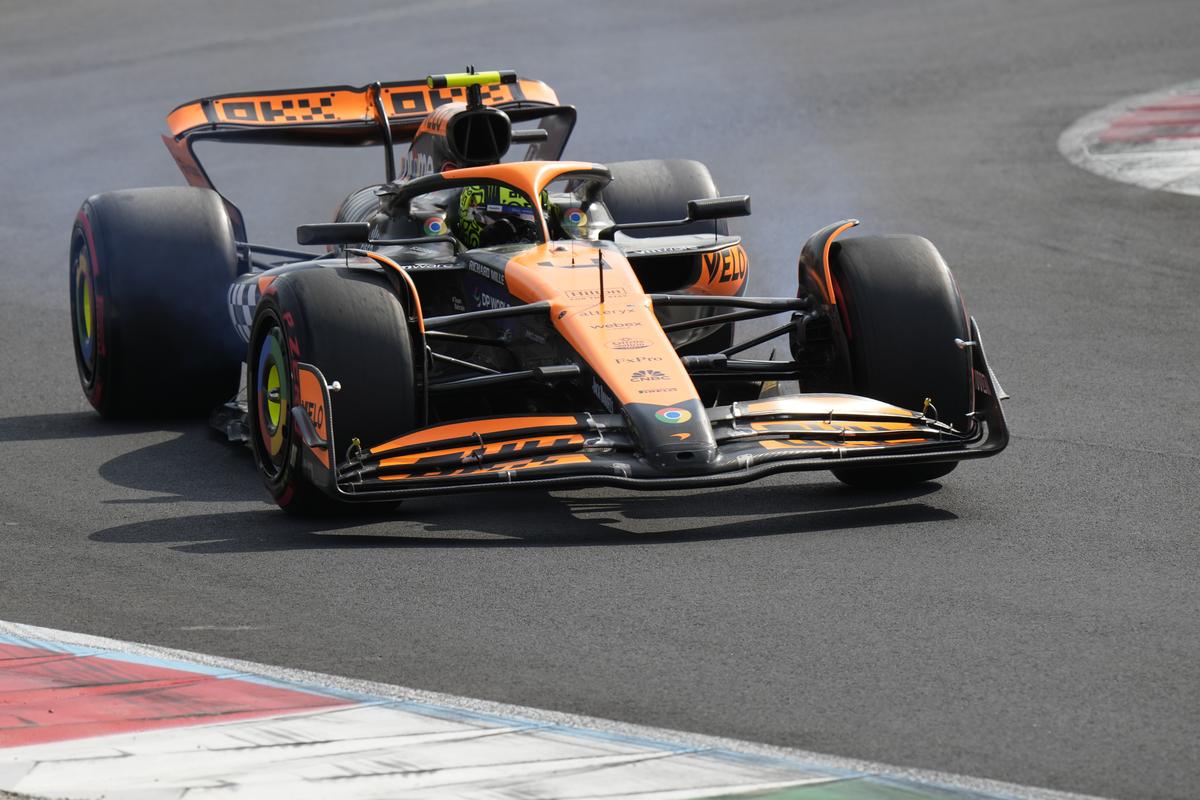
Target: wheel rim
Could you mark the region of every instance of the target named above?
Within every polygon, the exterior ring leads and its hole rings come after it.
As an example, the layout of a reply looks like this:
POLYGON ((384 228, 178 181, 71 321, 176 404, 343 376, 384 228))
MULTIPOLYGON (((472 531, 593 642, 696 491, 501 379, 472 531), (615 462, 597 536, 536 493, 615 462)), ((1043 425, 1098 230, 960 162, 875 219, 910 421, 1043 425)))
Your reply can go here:
POLYGON ((260 346, 256 371, 255 392, 256 414, 258 421, 258 437, 264 468, 273 475, 278 474, 283 468, 286 456, 287 411, 290 407, 290 387, 287 378, 287 363, 283 353, 282 331, 277 326, 271 328, 264 337, 260 346))
POLYGON ((87 381, 91 380, 95 364, 96 338, 96 319, 95 294, 89 259, 86 248, 80 248, 74 267, 74 329, 81 365, 87 381))

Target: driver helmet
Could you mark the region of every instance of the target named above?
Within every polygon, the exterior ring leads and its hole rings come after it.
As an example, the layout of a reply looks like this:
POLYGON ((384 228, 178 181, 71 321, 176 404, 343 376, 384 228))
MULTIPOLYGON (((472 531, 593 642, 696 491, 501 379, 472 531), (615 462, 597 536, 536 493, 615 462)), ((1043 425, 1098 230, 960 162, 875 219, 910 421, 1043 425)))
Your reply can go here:
MULTIPOLYGON (((448 209, 447 222, 452 233, 470 249, 505 244, 540 241, 541 230, 536 217, 536 210, 526 196, 519 191, 495 184, 467 185, 460 191, 457 203, 451 202, 448 209)), ((543 204, 549 199, 543 191, 543 204)))

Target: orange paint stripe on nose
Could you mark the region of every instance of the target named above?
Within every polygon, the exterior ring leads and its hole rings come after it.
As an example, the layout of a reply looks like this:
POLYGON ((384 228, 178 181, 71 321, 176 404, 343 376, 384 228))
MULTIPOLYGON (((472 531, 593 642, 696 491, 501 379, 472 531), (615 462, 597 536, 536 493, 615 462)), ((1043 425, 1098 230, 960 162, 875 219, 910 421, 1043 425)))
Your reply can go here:
POLYGON ((516 256, 506 265, 505 278, 508 291, 525 302, 550 301, 552 323, 565 340, 578 352, 622 404, 639 403, 674 405, 698 398, 693 383, 653 313, 653 309, 627 259, 617 250, 576 243, 560 242, 540 245, 516 256), (603 271, 603 303, 600 286, 603 271))

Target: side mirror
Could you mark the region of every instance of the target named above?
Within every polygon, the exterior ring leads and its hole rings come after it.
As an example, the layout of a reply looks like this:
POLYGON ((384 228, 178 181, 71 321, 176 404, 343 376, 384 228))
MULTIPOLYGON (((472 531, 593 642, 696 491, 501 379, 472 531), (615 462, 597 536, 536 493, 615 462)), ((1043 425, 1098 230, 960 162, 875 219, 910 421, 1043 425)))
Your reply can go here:
POLYGON ((606 227, 597 234, 599 239, 612 240, 616 231, 633 230, 683 226, 695 221, 712 220, 750 215, 750 195, 740 195, 688 201, 687 206, 687 215, 685 219, 630 223, 620 223, 606 227))
POLYGON ((750 195, 739 195, 689 201, 687 205, 687 216, 690 221, 705 220, 713 220, 725 218, 749 216, 751 212, 750 195))
POLYGON ((346 223, 328 223, 300 225, 297 229, 297 242, 301 245, 338 245, 367 243, 370 238, 370 224, 366 222, 348 222, 346 223))

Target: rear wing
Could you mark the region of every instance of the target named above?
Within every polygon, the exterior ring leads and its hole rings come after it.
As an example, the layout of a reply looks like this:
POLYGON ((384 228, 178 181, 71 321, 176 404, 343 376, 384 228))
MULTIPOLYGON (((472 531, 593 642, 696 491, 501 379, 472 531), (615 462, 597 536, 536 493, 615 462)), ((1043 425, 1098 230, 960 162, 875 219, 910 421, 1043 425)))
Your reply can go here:
MULTIPOLYGON (((194 151, 194 142, 206 140, 305 146, 360 146, 383 145, 411 141, 424 119, 439 106, 468 100, 466 86, 431 87, 426 79, 356 86, 315 87, 263 92, 245 92, 201 98, 178 106, 166 117, 170 133, 161 138, 190 185, 216 190, 194 151)), ((560 105, 556 94, 545 82, 519 77, 513 82, 480 87, 482 103, 504 110, 515 123, 538 121, 546 135, 529 146, 525 159, 554 160, 560 158, 576 119, 574 107, 560 105)), ((245 227, 240 211, 226 199, 225 203, 239 239, 245 241, 245 227)))

